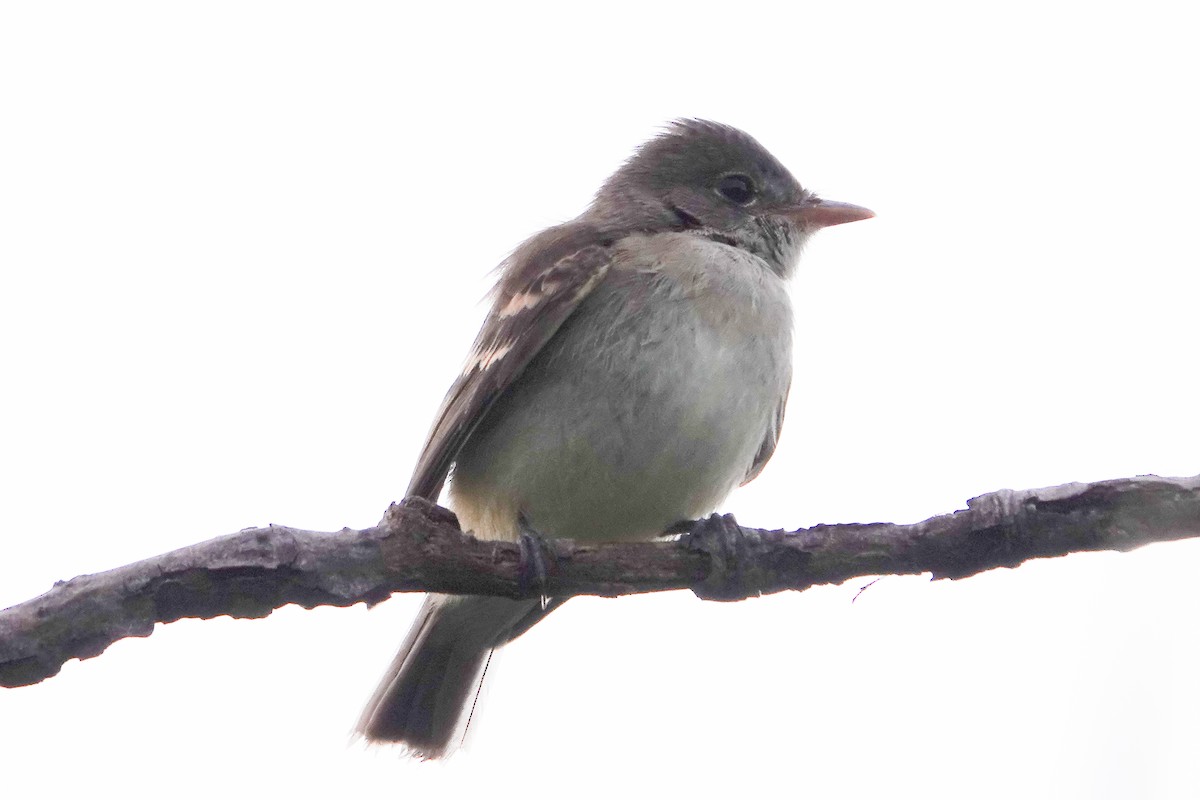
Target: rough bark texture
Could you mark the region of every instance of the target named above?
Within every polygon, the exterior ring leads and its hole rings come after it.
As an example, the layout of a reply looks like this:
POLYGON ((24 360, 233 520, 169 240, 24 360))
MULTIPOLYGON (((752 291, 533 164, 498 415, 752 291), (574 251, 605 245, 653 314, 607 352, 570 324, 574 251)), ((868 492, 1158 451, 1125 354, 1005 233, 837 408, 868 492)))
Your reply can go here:
POLYGON ((998 567, 1013 567, 1028 559, 1099 550, 1128 550, 1145 544, 1200 536, 1200 478, 1143 477, 1021 491, 1003 490, 971 499, 968 508, 911 525, 871 524, 821 525, 789 532, 742 528, 730 517, 714 516, 680 528, 680 541, 592 545, 560 540, 545 542, 545 579, 533 578, 521 545, 477 540, 460 532, 453 513, 416 498, 390 507, 380 526, 325 534, 277 526, 248 529, 116 569, 58 583, 44 595, 0 612, 0 686, 31 685, 57 673, 67 659, 94 657, 120 638, 151 635, 155 624, 187 617, 263 617, 284 604, 348 606, 359 602, 378 603, 398 591, 432 591, 517 597, 591 595, 609 596, 687 588, 708 599, 730 600, 874 575, 931 573, 936 578, 960 578, 998 567))

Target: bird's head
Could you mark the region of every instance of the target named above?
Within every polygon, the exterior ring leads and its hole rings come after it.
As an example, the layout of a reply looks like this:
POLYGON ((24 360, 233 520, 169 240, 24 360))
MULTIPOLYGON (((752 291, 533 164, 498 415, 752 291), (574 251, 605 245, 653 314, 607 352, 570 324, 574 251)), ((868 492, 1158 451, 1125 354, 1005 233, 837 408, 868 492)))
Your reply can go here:
POLYGON ((735 128, 704 120, 682 120, 672 123, 665 132, 643 145, 601 188, 587 214, 605 228, 624 230, 688 230, 750 251, 763 258, 779 275, 790 275, 806 237, 822 227, 870 218, 873 212, 851 204, 823 200, 801 186, 791 173, 755 139, 735 128))

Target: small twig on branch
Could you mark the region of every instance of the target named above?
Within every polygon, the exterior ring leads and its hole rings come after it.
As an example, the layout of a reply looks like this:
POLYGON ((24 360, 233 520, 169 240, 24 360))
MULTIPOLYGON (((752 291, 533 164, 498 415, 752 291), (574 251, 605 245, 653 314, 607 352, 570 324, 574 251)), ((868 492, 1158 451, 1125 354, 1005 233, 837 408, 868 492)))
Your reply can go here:
POLYGON ((523 575, 518 544, 480 540, 460 532, 453 513, 416 498, 391 507, 378 527, 324 534, 279 526, 249 529, 109 571, 58 583, 44 595, 0 612, 0 686, 34 684, 57 673, 68 659, 94 657, 120 638, 151 635, 155 623, 190 617, 263 617, 289 602, 303 606, 375 604, 396 592, 429 591, 514 597, 594 595, 611 596, 686 588, 705 598, 730 600, 874 575, 932 573, 934 578, 960 578, 998 567, 1014 567, 1026 560, 1083 551, 1129 550, 1145 544, 1200 536, 1200 477, 1172 479, 1149 476, 1023 491, 1002 490, 969 500, 967 509, 909 525, 875 524, 820 525, 791 532, 740 528, 731 517, 714 516, 684 527, 682 540, 598 545, 551 539, 549 571, 545 584, 532 586, 523 575))

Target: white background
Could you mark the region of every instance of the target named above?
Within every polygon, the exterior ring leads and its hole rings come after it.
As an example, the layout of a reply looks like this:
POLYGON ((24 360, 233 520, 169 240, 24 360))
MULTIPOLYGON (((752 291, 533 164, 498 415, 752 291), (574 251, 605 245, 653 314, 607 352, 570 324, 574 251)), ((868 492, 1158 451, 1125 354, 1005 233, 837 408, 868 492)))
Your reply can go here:
MULTIPOLYGON (((824 231, 808 248, 793 292, 798 311, 796 379, 783 443, 764 476, 724 505, 748 525, 792 527, 820 522, 911 521, 953 510, 978 493, 1143 474, 1190 475, 1200 471, 1196 408, 1198 217, 1195 26, 1181 4, 947 3, 630 4, 412 8, 390 3, 6 3, 0 11, 0 607, 27 599, 64 580, 268 521, 326 530, 372 525, 403 489, 432 415, 474 336, 491 267, 529 233, 572 216, 634 147, 674 116, 704 116, 746 128, 821 195, 873 207, 878 219, 824 231)), ((285 609, 262 621, 184 621, 120 644, 36 687, 0 691, 0 768, 6 797, 48 797, 113 790, 130 797, 236 797, 675 796, 1179 798, 1200 796, 1197 595, 1200 541, 1046 561, 953 583, 888 577, 851 602, 864 581, 724 606, 677 594, 610 601, 577 599, 503 654, 468 751, 443 764, 423 764, 351 743, 349 731, 420 601, 404 595, 373 609, 285 609)))

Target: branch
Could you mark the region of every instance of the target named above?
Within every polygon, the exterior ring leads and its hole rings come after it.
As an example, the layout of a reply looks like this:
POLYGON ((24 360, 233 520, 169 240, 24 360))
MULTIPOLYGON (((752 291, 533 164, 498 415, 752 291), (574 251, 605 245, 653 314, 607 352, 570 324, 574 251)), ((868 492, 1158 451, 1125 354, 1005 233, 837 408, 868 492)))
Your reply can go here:
POLYGON ((1200 537, 1200 478, 1143 477, 1021 491, 1002 490, 969 500, 967 509, 906 526, 884 523, 824 525, 788 532, 740 528, 731 516, 714 516, 680 528, 681 540, 597 545, 555 539, 547 542, 545 582, 530 582, 519 544, 481 540, 462 533, 452 512, 416 498, 391 506, 380 525, 368 529, 323 533, 276 526, 248 529, 102 573, 74 578, 31 600, 0 612, 0 686, 31 685, 55 674, 68 659, 94 657, 120 638, 151 635, 155 624, 187 617, 264 617, 289 602, 308 608, 382 602, 395 592, 428 591, 517 597, 590 595, 611 596, 688 588, 703 598, 730 600, 874 575, 932 573, 934 578, 960 578, 998 567, 1014 567, 1026 560, 1084 551, 1129 550, 1148 543, 1200 537))

